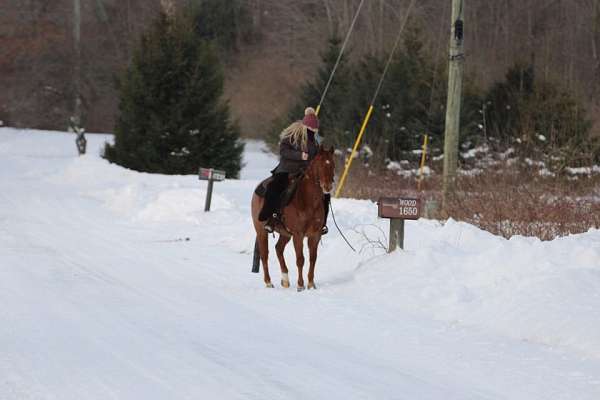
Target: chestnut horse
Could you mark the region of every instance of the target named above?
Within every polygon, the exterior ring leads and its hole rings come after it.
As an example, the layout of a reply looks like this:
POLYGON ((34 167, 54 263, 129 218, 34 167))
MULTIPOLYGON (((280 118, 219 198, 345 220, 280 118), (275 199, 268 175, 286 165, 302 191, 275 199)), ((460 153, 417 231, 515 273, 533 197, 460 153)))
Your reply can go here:
MULTIPOLYGON (((308 289, 315 289, 314 276, 318 245, 321 238, 321 230, 324 224, 324 212, 323 195, 331 192, 334 178, 334 149, 325 150, 321 147, 318 153, 310 163, 300 180, 294 196, 288 205, 284 207, 281 214, 284 227, 278 224, 275 229, 279 234, 279 238, 276 244, 276 251, 282 274, 281 285, 286 288, 290 286, 288 270, 284 257, 284 250, 289 241, 293 240, 296 256, 296 263, 298 270, 298 291, 304 290, 303 268, 304 264, 303 246, 304 238, 308 238, 309 258, 308 289)), ((254 193, 251 204, 252 217, 256 235, 255 257, 256 267, 258 267, 258 254, 262 261, 265 285, 269 288, 273 287, 269 273, 268 264, 268 234, 264 229, 264 223, 257 219, 265 199, 254 193)))

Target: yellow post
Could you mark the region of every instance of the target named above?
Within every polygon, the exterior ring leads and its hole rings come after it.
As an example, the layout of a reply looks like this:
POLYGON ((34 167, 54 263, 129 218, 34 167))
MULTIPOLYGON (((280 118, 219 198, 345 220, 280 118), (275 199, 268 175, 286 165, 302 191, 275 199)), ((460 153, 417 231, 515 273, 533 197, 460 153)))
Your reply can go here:
POLYGON ((359 145, 365 130, 374 108, 372 104, 371 104, 366 115, 355 143, 349 158, 346 163, 345 169, 343 173, 336 191, 335 196, 338 199, 340 195, 346 178, 354 157, 354 155, 359 145))
POLYGON ((418 187, 418 191, 422 190, 421 189, 421 183, 423 179, 423 170, 425 165, 427 149, 428 139, 428 135, 425 135, 424 139, 424 143, 422 149, 422 155, 421 159, 419 172, 418 187))

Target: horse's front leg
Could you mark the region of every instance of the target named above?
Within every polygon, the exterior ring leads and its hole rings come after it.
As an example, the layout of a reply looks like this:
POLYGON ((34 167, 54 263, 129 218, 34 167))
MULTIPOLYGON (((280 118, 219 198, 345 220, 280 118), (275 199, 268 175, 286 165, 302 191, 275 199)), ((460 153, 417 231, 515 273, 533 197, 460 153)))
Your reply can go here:
POLYGON ((296 262, 298 270, 298 286, 297 290, 302 292, 305 288, 304 286, 303 273, 303 268, 305 260, 303 253, 303 236, 298 235, 294 235, 293 240, 296 256, 296 262))
POLYGON ((288 271, 284 256, 284 251, 286 246, 291 238, 287 236, 281 234, 275 247, 281 270, 282 273, 281 284, 284 288, 289 288, 290 285, 288 271))
POLYGON ((309 256, 309 261, 308 284, 308 289, 316 289, 314 281, 314 275, 317 256, 318 245, 320 241, 321 237, 320 236, 313 236, 308 238, 309 256))

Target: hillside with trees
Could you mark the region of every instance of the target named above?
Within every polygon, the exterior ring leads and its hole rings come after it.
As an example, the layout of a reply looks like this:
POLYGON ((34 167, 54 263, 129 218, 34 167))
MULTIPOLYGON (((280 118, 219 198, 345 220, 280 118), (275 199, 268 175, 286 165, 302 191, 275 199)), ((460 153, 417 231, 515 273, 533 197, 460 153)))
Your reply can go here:
MULTIPOLYGON (((203 36, 217 40, 226 66, 226 92, 245 136, 262 136, 269 125, 271 117, 282 113, 298 99, 298 91, 302 84, 314 77, 320 65, 320 56, 332 36, 344 34, 360 0, 174 0, 177 8, 192 4, 206 11, 199 21, 203 36)), ((576 98, 583 102, 591 119, 599 126, 596 116, 600 101, 600 0, 503 0, 469 2, 466 15, 467 74, 477 86, 486 88, 505 76, 508 69, 517 63, 533 64, 539 81, 556 80, 576 98)), ((0 118, 9 125, 62 129, 66 125, 72 104, 73 39, 72 0, 35 1, 7 0, 0 5, 0 71, 3 87, 0 97, 0 118)), ((113 131, 117 106, 114 79, 129 63, 141 35, 162 8, 159 0, 82 0, 82 17, 83 94, 85 123, 89 131, 113 131)), ((367 56, 380 57, 388 51, 409 2, 405 0, 367 0, 351 43, 351 58, 358 59, 367 56)), ((446 52, 450 2, 445 0, 425 0, 417 2, 410 19, 412 25, 419 27, 423 51, 437 63, 437 74, 431 80, 440 79, 446 52)))
MULTIPOLYGON (((0 14, 0 71, 5 89, 0 94, 0 119, 5 125, 63 130, 73 112, 76 86, 81 88, 83 126, 89 131, 113 132, 117 123, 119 98, 117 84, 133 60, 143 34, 166 7, 192 15, 197 38, 212 43, 224 72, 224 95, 243 137, 274 137, 277 131, 306 106, 316 103, 360 0, 157 0, 151 1, 81 0, 81 84, 75 84, 74 13, 72 0, 25 2, 21 0, 6 0, 0 14)), ((509 1, 470 2, 466 10, 466 31, 465 96, 463 100, 461 142, 467 149, 491 138, 500 151, 515 143, 527 155, 540 152, 556 161, 558 168, 581 165, 598 160, 600 152, 600 0, 509 1)), ((406 0, 367 0, 351 37, 349 49, 323 108, 323 126, 333 144, 342 148, 350 146, 401 23, 409 10, 408 24, 377 104, 366 141, 381 161, 405 158, 420 145, 422 134, 430 134, 434 154, 442 148, 444 123, 450 2, 445 0, 419 0, 411 10, 406 0)))

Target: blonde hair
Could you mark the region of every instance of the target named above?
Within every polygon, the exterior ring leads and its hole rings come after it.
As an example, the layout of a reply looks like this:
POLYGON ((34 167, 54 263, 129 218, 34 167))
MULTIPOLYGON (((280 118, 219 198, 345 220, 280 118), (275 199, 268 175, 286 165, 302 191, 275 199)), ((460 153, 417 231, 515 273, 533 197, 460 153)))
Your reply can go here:
POLYGON ((307 127, 300 121, 294 121, 291 125, 284 129, 280 135, 280 142, 285 140, 289 140, 292 145, 296 146, 300 145, 302 151, 307 151, 307 127))

